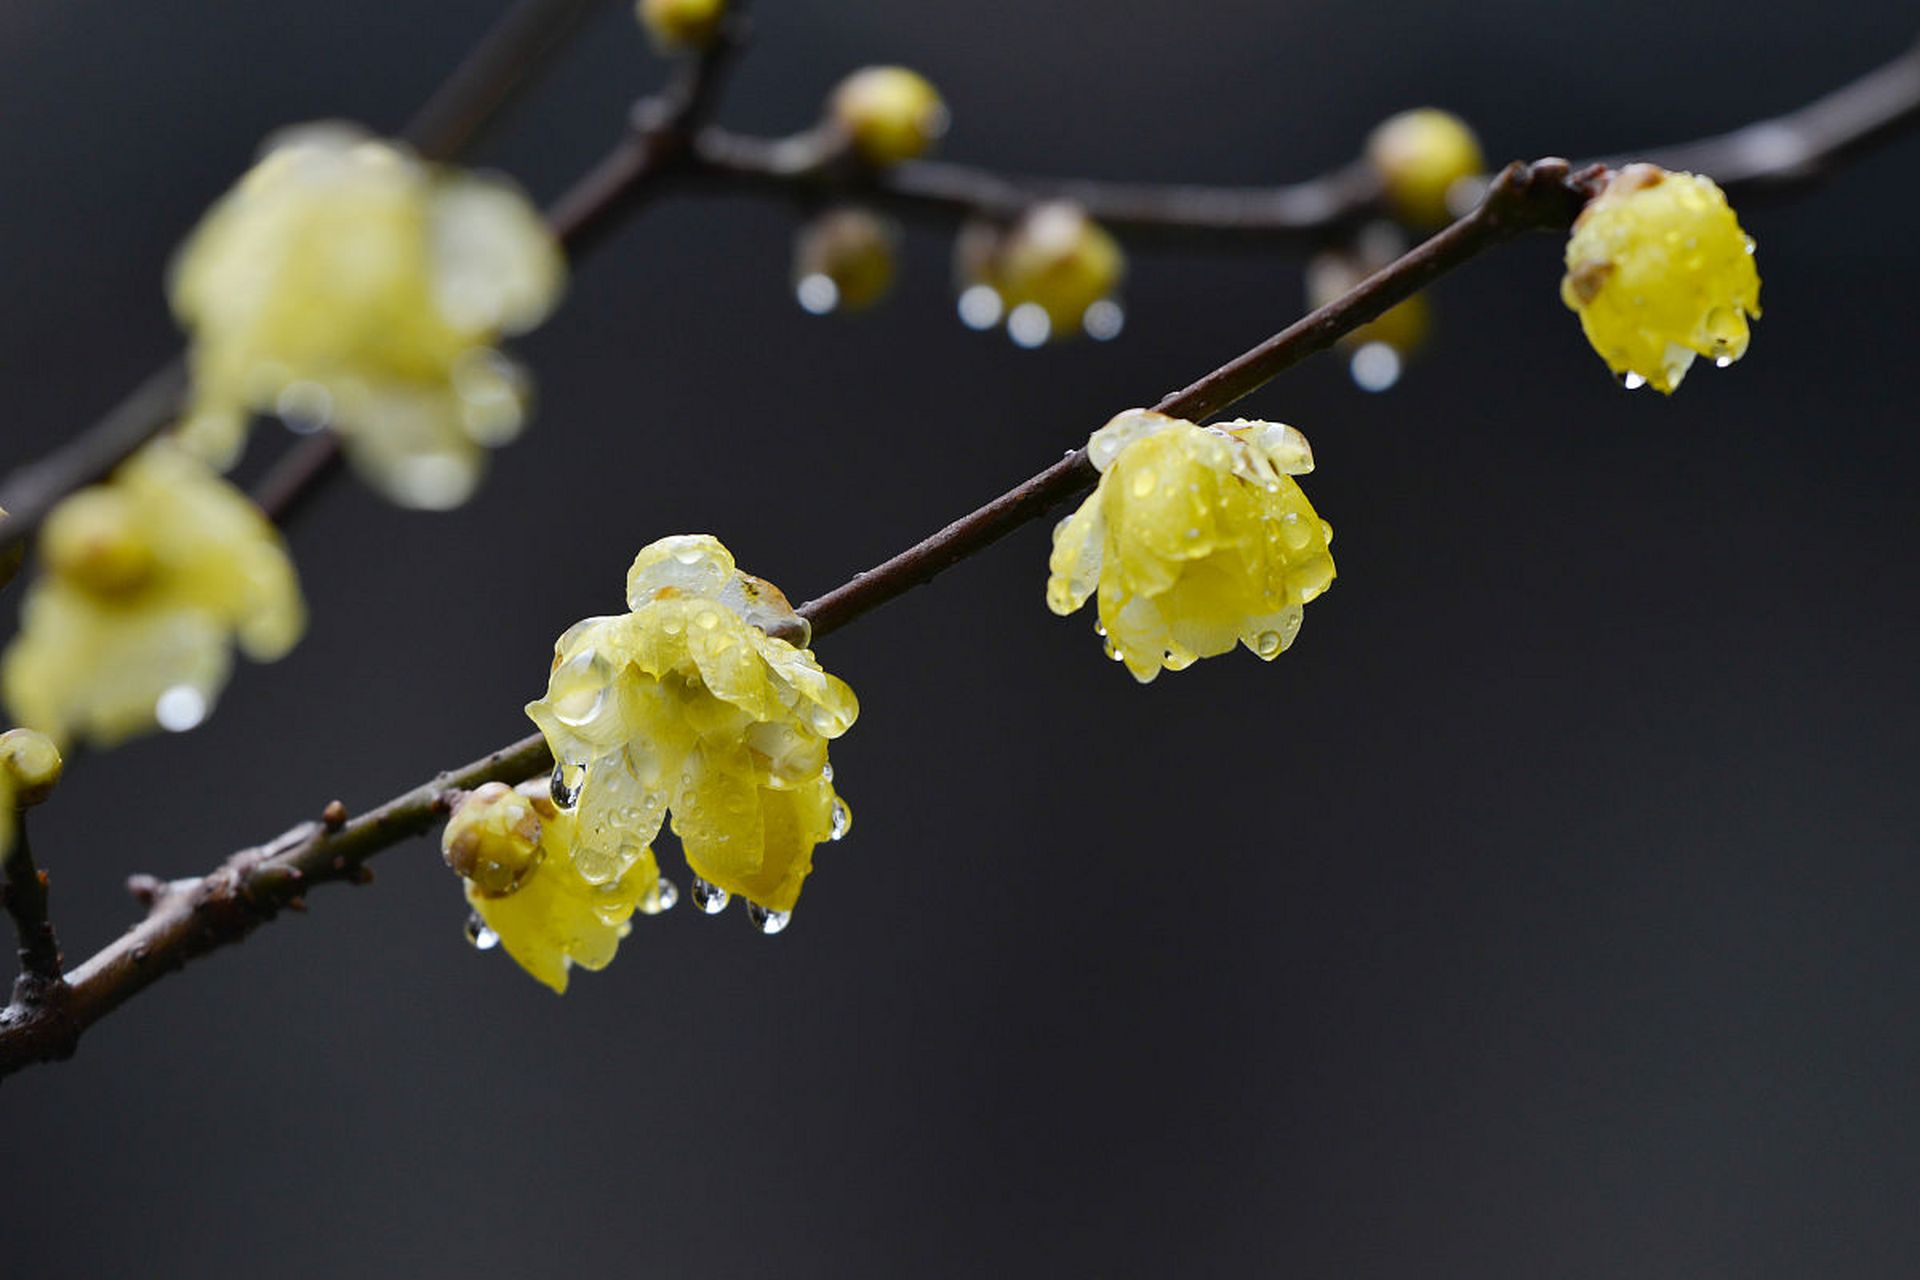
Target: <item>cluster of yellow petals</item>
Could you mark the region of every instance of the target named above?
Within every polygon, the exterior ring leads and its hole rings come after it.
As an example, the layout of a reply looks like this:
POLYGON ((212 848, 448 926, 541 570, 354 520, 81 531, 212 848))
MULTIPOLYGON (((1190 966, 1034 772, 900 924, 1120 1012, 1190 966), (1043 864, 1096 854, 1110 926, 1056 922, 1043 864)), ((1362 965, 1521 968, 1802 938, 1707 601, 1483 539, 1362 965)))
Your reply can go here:
POLYGON ((107 746, 162 723, 171 728, 188 728, 205 714, 229 676, 233 644, 257 661, 272 661, 286 654, 304 630, 305 614, 296 575, 279 535, 250 501, 194 457, 165 441, 150 445, 123 464, 110 481, 67 497, 47 518, 39 545, 44 572, 32 585, 23 604, 21 631, 0 660, 0 687, 15 718, 64 744, 80 737, 107 746))
POLYGON ((527 706, 557 760, 553 791, 575 818, 569 861, 589 885, 611 884, 650 856, 649 846, 669 813, 691 871, 715 890, 746 899, 764 928, 777 928, 795 905, 817 844, 846 834, 851 813, 834 790, 826 743, 846 732, 858 714, 857 701, 845 683, 821 670, 810 651, 769 633, 804 635, 806 626, 774 586, 738 571, 727 548, 709 535, 682 535, 652 543, 636 557, 627 579, 629 613, 584 620, 558 640, 547 696, 527 706))
POLYGON ((990 287, 997 301, 994 319, 1004 310, 1010 334, 1019 345, 1033 347, 1090 329, 1089 312, 1096 304, 1110 302, 1125 277, 1127 262, 1120 244, 1076 202, 1059 200, 1038 203, 1005 229, 977 222, 956 242, 956 276, 962 288, 990 287))
POLYGON ((271 140, 261 160, 202 220, 173 263, 170 286, 173 309, 192 334, 193 400, 180 436, 218 466, 237 455, 251 413, 277 413, 296 426, 334 428, 363 475, 392 500, 407 506, 441 509, 469 497, 484 467, 485 451, 516 436, 526 415, 526 376, 494 348, 499 337, 538 325, 557 302, 566 274, 558 246, 534 207, 507 181, 429 166, 404 149, 340 124, 290 130, 271 140))
POLYGON ((1442 226, 1456 214, 1454 191, 1486 168, 1477 136, 1461 118, 1438 108, 1422 108, 1399 113, 1382 122, 1370 135, 1366 147, 1367 159, 1380 178, 1390 206, 1404 221, 1423 229, 1442 226))
POLYGON ((444 857, 464 878, 466 897, 487 931, 527 973, 559 994, 565 992, 573 965, 597 972, 611 962, 636 910, 651 913, 664 905, 657 865, 649 850, 611 880, 592 883, 582 876, 573 859, 579 815, 554 804, 543 782, 518 789, 491 782, 464 798, 449 821, 442 842, 444 857))
POLYGON ((1710 178, 1639 163, 1622 169, 1576 219, 1566 250, 1562 298, 1578 314, 1589 343, 1615 373, 1669 394, 1680 383, 1698 354, 1725 366, 1745 354, 1749 338, 1748 318, 1761 315, 1753 240, 1742 230, 1721 189, 1710 178))
POLYGON ((852 73, 837 86, 828 102, 828 121, 843 133, 854 151, 871 166, 885 167, 925 154, 946 131, 950 115, 937 90, 924 76, 900 66, 872 66, 852 73))
POLYGON ((1293 478, 1313 469, 1306 438, 1288 425, 1244 420, 1204 427, 1148 410, 1136 409, 1121 413, 1091 436, 1087 450, 1101 477, 1095 492, 1055 530, 1046 602, 1057 615, 1072 613, 1097 592, 1099 625, 1107 639, 1108 652, 1142 682, 1242 644, 1269 661, 1291 644, 1301 626, 1304 605, 1326 590, 1336 574, 1330 553, 1331 527, 1319 518, 1293 478))

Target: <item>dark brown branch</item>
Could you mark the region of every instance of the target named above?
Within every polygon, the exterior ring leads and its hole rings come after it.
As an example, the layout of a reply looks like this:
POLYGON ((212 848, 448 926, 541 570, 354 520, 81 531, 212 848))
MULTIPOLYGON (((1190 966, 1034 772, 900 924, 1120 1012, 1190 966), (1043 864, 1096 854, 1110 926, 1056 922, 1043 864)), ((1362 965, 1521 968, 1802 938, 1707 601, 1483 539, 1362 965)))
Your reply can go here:
POLYGON ((495 780, 516 781, 551 766, 544 741, 536 735, 419 786, 368 812, 334 826, 324 820, 300 824, 265 845, 239 852, 207 876, 167 882, 137 876, 128 886, 148 908, 147 916, 121 937, 67 974, 65 982, 38 985, 27 999, 16 989, 14 1002, 0 1010, 0 1078, 33 1063, 70 1057, 82 1032, 161 977, 207 952, 235 943, 286 908, 298 908, 310 887, 338 881, 361 882, 371 877, 363 862, 381 849, 426 831, 444 812, 444 795, 495 780))
MULTIPOLYGON (((519 0, 457 68, 402 132, 423 155, 445 159, 469 145, 480 129, 558 48, 588 10, 603 0, 519 0)), ((97 422, 48 455, 9 474, 0 484, 0 507, 11 515, 0 527, 0 553, 28 540, 54 505, 66 495, 105 476, 177 417, 187 390, 188 374, 184 355, 176 355, 97 422)))
POLYGON ((18 952, 22 973, 15 999, 32 998, 47 987, 61 982, 61 954, 48 911, 48 886, 46 876, 36 866, 31 850, 25 814, 13 816, 18 823, 14 844, 0 868, 0 901, 12 920, 18 940, 18 952))
MULTIPOLYGON (((164 974, 205 953, 239 940, 316 884, 365 878, 364 861, 382 849, 426 830, 441 813, 447 793, 495 780, 516 781, 550 769, 553 761, 540 735, 532 735, 343 824, 330 820, 298 826, 267 845, 237 854, 209 876, 164 884, 141 877, 129 886, 149 905, 148 917, 55 985, 0 1009, 0 1078, 29 1064, 69 1056, 86 1029, 164 974)), ((1210 416, 1477 254, 1528 229, 1566 227, 1603 175, 1593 168, 1572 172, 1563 160, 1511 165, 1493 183, 1483 206, 1329 304, 1157 404, 1159 410, 1195 419, 1210 416)), ((1084 451, 1076 451, 1026 482, 878 567, 801 607, 819 636, 845 625, 1081 492, 1095 480, 1084 451)), ((1920 78, 1901 80, 1895 65, 1870 77, 1872 92, 1842 91, 1791 117, 1827 150, 1795 161, 1796 173, 1914 119, 1915 107, 1897 103, 1902 94, 1920 102, 1920 78)), ((607 202, 623 199, 633 176, 604 175, 569 215, 569 225, 590 225, 607 202)), ((1740 184, 1770 181, 1760 170, 1741 176, 1740 184)), ((1690 163, 1674 151, 1667 163, 1690 163)))
MULTIPOLYGON (((1480 207, 1336 299, 1195 382, 1165 396, 1153 407, 1161 413, 1202 421, 1259 388, 1283 370, 1324 349, 1477 254, 1528 229, 1566 227, 1593 192, 1600 171, 1590 169, 1571 176, 1565 160, 1544 160, 1531 165, 1516 163, 1500 174, 1480 207)), ((800 608, 818 635, 831 631, 919 585, 1056 506, 1089 491, 1099 478, 1083 446, 1021 485, 892 558, 800 608)))

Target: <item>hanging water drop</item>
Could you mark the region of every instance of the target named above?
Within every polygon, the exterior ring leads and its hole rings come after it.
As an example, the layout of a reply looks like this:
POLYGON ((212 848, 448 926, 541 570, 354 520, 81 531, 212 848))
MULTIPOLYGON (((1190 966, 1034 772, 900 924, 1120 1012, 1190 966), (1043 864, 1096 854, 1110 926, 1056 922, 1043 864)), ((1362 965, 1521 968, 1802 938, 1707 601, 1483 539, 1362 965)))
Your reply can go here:
POLYGON ((976 331, 982 331, 993 328, 999 321, 1003 312, 1003 302, 998 292, 988 285, 975 283, 960 294, 957 304, 958 315, 965 326, 976 331))
POLYGON ((773 910, 748 900, 746 907, 748 918, 762 934, 770 936, 781 932, 789 925, 792 912, 773 910))
POLYGON ((823 781, 830 783, 834 780, 834 770, 830 761, 823 763, 820 776, 823 781))
POLYGON ((725 909, 730 900, 729 892, 697 876, 692 879, 690 889, 694 904, 703 914, 716 915, 725 909))
POLYGON ((1646 378, 1638 373, 1629 371, 1622 379, 1622 385, 1629 391, 1636 390, 1646 385, 1646 378))
POLYGON ((500 943, 499 935, 489 927, 476 911, 469 915, 465 925, 465 936, 470 945, 481 951, 491 950, 500 943))
POLYGON ((639 904, 640 912, 649 915, 657 915, 672 909, 679 901, 679 892, 677 887, 671 880, 660 876, 651 892, 639 904))
POLYGON ((556 764, 550 780, 550 796, 554 803, 562 809, 573 809, 578 802, 586 775, 586 766, 562 762, 556 764))
POLYGON ((845 801, 836 796, 831 811, 829 836, 830 840, 839 841, 849 832, 851 825, 851 812, 845 801))
POLYGON ((1735 362, 1733 356, 1723 355, 1715 358, 1714 362, 1716 367, 1723 369, 1729 367, 1735 362))
POLYGON ((198 689, 190 685, 181 684, 170 687, 160 694, 154 708, 155 719, 161 728, 171 732, 186 732, 198 726, 205 718, 209 709, 206 696, 198 689))

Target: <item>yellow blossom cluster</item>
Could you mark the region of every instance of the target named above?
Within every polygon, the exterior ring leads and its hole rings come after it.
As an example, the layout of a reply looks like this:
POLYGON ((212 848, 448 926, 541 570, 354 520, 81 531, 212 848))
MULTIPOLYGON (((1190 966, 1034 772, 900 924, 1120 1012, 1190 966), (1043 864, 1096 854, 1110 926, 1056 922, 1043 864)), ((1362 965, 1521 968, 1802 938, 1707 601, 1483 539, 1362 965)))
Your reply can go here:
POLYGON ((804 636, 807 627, 773 585, 738 571, 728 549, 709 535, 682 535, 659 540, 641 551, 627 576, 628 613, 582 620, 559 638, 546 696, 527 707, 557 761, 550 790, 551 811, 495 806, 489 825, 449 835, 445 848, 490 929, 524 967, 548 983, 567 963, 605 962, 617 937, 587 928, 585 910, 606 908, 597 918, 623 926, 635 903, 665 905, 651 844, 668 816, 696 880, 694 895, 704 910, 718 911, 733 894, 744 898, 755 924, 769 934, 783 928, 811 869, 814 846, 847 834, 851 813, 834 789, 826 744, 849 729, 859 711, 852 691, 782 635, 804 636))
POLYGON ((1367 140, 1367 159, 1380 178, 1389 204, 1398 215, 1412 225, 1424 229, 1442 226, 1463 209, 1454 209, 1451 193, 1485 169, 1484 158, 1476 135, 1461 118, 1438 108, 1421 108, 1396 114, 1377 126, 1367 140))
POLYGON ((1089 438, 1088 453, 1101 476, 1094 493, 1055 529, 1046 602, 1057 615, 1072 613, 1097 592, 1099 624, 1110 654, 1142 682, 1242 644, 1268 661, 1290 646, 1301 625, 1304 605, 1326 590, 1336 574, 1330 553, 1331 527, 1319 518, 1293 477, 1312 470, 1311 450, 1298 430, 1281 424, 1243 420, 1206 427, 1148 410, 1134 409, 1119 414, 1089 438))
POLYGON ((495 782, 480 787, 460 801, 443 834, 443 853, 450 866, 464 877, 466 895, 484 930, 473 937, 477 945, 499 944, 529 974, 558 993, 564 993, 573 965, 597 972, 611 962, 636 910, 650 913, 667 905, 655 860, 649 850, 611 880, 595 883, 584 878, 573 861, 578 815, 553 803, 544 782, 517 789, 495 782))
POLYGON ((338 124, 301 127, 272 138, 261 160, 203 219, 174 261, 169 285, 173 309, 192 335, 193 397, 180 437, 219 466, 237 455, 251 413, 276 413, 298 428, 334 428, 363 475, 393 501, 438 510, 467 499, 484 468, 485 451, 516 436, 526 414, 526 375, 494 347, 500 335, 522 332, 542 321, 558 300, 566 274, 558 245, 536 211, 508 181, 429 166, 401 147, 338 124))
POLYGON ((828 103, 827 120, 843 134, 855 153, 868 164, 883 168, 924 154, 944 134, 949 122, 949 112, 935 87, 919 73, 899 66, 873 66, 852 73, 837 86, 828 103))
POLYGON ((1577 218, 1566 248, 1562 298, 1578 314, 1589 342, 1615 374, 1670 394, 1701 354, 1723 367, 1742 357, 1749 343, 1749 317, 1759 317, 1759 282, 1752 239, 1742 230, 1721 189, 1710 178, 1639 163, 1620 170, 1577 218))
POLYGON ((1019 345, 1030 348, 1086 330, 1100 338, 1117 334, 1121 311, 1113 298, 1126 273, 1126 256, 1117 241, 1078 204, 1063 199, 1036 204, 1006 228, 976 222, 956 241, 955 275, 962 292, 960 307, 963 321, 976 328, 988 328, 1005 316, 1009 336, 1019 345))
POLYGON ((39 551, 45 571, 25 597, 21 630, 0 660, 0 688, 16 719, 64 744, 80 737, 107 746, 155 726, 185 729, 202 719, 229 676, 233 643, 257 661, 283 657, 304 630, 305 614, 293 566, 276 531, 247 498, 190 455, 165 441, 150 445, 123 464, 108 483, 80 491, 56 506, 43 527, 39 551))

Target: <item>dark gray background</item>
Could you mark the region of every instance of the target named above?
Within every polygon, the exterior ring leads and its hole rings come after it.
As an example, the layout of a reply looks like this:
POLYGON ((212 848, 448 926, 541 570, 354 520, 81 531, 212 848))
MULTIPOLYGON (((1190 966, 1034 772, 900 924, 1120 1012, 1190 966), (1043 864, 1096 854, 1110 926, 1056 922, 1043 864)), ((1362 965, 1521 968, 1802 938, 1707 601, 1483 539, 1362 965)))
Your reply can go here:
MULTIPOLYGON (((1305 428, 1321 461, 1310 494, 1336 528, 1341 579, 1280 662, 1228 657, 1140 689, 1041 603, 1048 532, 1038 525, 824 645, 865 711, 833 756, 857 829, 823 854, 791 931, 775 940, 682 910, 637 930, 614 967, 559 999, 462 940, 459 890, 424 840, 382 856, 375 886, 316 893, 311 909, 161 984, 90 1034, 78 1058, 0 1087, 0 1272, 8 1276, 820 1275, 1877 1276, 1920 1266, 1915 637, 1915 159, 1907 139, 1792 203, 1742 209, 1759 244, 1768 313, 1744 364, 1696 373, 1672 401, 1618 390, 1557 300, 1558 243, 1526 241, 1443 282, 1437 338, 1394 393, 1364 397, 1330 359, 1294 371, 1246 406, 1305 428)), ((190 874, 340 797, 359 808, 522 733, 559 629, 619 605, 625 562, 654 536, 705 529, 798 599, 836 583, 1058 456, 1114 411, 1180 385, 1298 314, 1294 252, 1139 254, 1123 340, 1027 353, 952 322, 943 237, 916 232, 899 296, 880 313, 839 323, 806 317, 787 298, 788 211, 754 202, 673 200, 622 231, 523 352, 541 377, 545 412, 466 511, 407 515, 339 483, 293 532, 315 623, 288 662, 242 672, 208 727, 87 760, 36 826, 70 955, 91 951, 131 918, 126 873, 190 874)), ((956 110, 947 154, 1026 170, 1249 183, 1304 176, 1343 161, 1387 111, 1431 100, 1469 115, 1496 157, 1609 152, 1713 131, 1798 103, 1891 55, 1915 34, 1910 4, 1392 3, 769 3, 725 117, 745 129, 795 128, 850 66, 900 60, 930 72, 956 110)), ((394 127, 493 14, 498 1, 7 0, 0 13, 1 468, 36 453, 107 406, 175 345, 159 285, 168 251, 274 127, 331 113, 394 127)), ((545 197, 595 157, 658 68, 615 3, 480 152, 545 197)))

